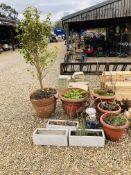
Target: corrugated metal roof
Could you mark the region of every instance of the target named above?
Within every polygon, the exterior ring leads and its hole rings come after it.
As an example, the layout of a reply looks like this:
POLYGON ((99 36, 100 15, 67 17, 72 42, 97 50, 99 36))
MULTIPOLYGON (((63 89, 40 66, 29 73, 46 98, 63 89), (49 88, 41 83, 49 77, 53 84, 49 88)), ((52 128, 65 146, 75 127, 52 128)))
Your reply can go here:
POLYGON ((66 16, 62 18, 62 21, 64 21, 77 16, 82 14, 85 13, 92 11, 96 9, 107 5, 115 2, 119 1, 121 0, 108 0, 106 1, 105 1, 101 3, 95 5, 85 9, 74 13, 66 16))

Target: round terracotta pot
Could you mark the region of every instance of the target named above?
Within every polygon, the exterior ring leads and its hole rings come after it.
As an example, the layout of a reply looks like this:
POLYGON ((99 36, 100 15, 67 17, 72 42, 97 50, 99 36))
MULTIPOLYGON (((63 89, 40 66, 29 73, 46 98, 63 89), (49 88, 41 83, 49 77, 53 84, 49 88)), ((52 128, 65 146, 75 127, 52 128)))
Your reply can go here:
POLYGON ((120 113, 121 112, 121 108, 120 105, 116 104, 115 103, 116 107, 116 110, 115 111, 111 111, 105 110, 102 108, 100 104, 102 103, 98 103, 97 108, 101 115, 105 113, 107 113, 116 114, 116 115, 120 113))
POLYGON ((64 91, 59 92, 59 96, 62 102, 62 105, 65 112, 68 116, 72 117, 76 117, 77 115, 77 111, 83 104, 86 99, 86 95, 84 98, 78 99, 73 99, 65 98, 64 95, 66 92, 72 89, 80 90, 85 92, 88 93, 84 90, 79 88, 67 88, 63 90, 64 91))
POLYGON ((95 93, 94 92, 95 88, 92 92, 92 95, 95 100, 95 104, 97 107, 98 103, 100 103, 102 101, 113 102, 115 99, 115 92, 113 96, 101 96, 95 93))
MULTIPOLYGON (((52 97, 40 99, 35 99, 29 98, 31 99, 30 100, 34 108, 35 109, 38 116, 44 118, 49 118, 47 117, 51 116, 52 113, 55 113, 56 103, 56 99, 57 99, 54 94, 52 97)), ((30 98, 32 94, 34 93, 34 92, 30 94, 30 98)))
MULTIPOLYGON (((104 114, 100 117, 100 121, 102 125, 104 131, 108 139, 112 141, 117 141, 121 138, 124 133, 126 128, 128 128, 129 124, 128 120, 125 125, 121 126, 112 126, 106 123, 105 123, 104 119, 107 117, 113 115, 110 113, 106 113, 104 114)), ((114 114, 114 118, 115 116, 117 114, 114 114)))

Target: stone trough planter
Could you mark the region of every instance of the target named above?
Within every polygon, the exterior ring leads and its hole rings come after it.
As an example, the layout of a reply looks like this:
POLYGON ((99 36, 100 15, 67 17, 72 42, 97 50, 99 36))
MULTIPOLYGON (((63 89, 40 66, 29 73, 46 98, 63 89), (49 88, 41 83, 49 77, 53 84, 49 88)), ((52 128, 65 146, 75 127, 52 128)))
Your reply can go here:
POLYGON ((38 128, 34 131, 33 136, 33 141, 35 145, 46 145, 61 146, 68 146, 68 129, 59 129, 43 128, 38 128))
POLYGON ((79 129, 79 130, 70 129, 69 132, 69 146, 79 146, 94 147, 104 147, 105 143, 105 138, 104 131, 101 129, 86 129, 83 131, 79 129), (84 131, 84 135, 83 133, 84 131))
POLYGON ((54 119, 50 120, 52 119, 48 120, 46 127, 47 128, 58 128, 67 129, 65 128, 70 129, 75 129, 79 127, 79 122, 77 121, 61 120, 52 120, 54 119))

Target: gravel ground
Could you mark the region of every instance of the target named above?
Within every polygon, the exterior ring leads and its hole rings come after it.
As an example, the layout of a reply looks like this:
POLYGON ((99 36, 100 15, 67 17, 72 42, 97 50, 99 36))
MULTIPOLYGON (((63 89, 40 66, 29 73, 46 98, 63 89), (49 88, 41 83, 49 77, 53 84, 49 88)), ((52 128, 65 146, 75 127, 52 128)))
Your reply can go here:
MULTIPOLYGON (((37 82, 31 75, 27 70, 30 66, 24 63, 24 60, 20 54, 17 51, 13 52, 2 53, 0 56, 0 175, 106 175, 131 175, 131 139, 126 133, 120 141, 116 143, 108 141, 106 141, 106 146, 103 148, 93 148, 69 147, 65 148, 59 147, 35 146, 32 141, 32 133, 36 128, 45 126, 47 120, 41 119, 37 117, 30 103, 29 99, 29 95, 31 91, 39 87, 37 82)), ((46 86, 49 85, 56 87, 57 83, 57 77, 59 73, 59 63, 62 62, 63 54, 65 51, 65 47, 63 43, 58 43, 59 51, 59 55, 55 63, 48 73, 44 82, 46 86)), ((58 101, 56 111, 55 118, 64 118, 63 110, 62 110, 60 101, 58 101)))

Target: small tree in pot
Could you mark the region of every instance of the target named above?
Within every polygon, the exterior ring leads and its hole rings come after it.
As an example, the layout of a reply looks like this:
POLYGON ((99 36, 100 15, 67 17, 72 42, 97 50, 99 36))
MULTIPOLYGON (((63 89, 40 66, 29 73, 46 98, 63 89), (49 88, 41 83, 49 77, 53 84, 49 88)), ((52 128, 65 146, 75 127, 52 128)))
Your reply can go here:
POLYGON ((30 99, 39 116, 43 117, 47 117, 51 115, 51 113, 55 111, 56 101, 55 97, 54 95, 58 92, 54 89, 50 88, 44 88, 42 81, 44 77, 44 73, 46 68, 47 68, 47 65, 51 63, 56 56, 56 52, 57 51, 53 50, 52 51, 48 49, 48 39, 51 34, 51 26, 50 15, 47 15, 45 21, 40 20, 40 13, 36 8, 28 7, 24 12, 24 20, 22 20, 20 24, 21 34, 18 35, 18 38, 22 44, 22 48, 21 52, 22 52, 27 63, 29 63, 35 67, 36 68, 37 78, 39 82, 40 86, 40 89, 31 94, 30 99))

